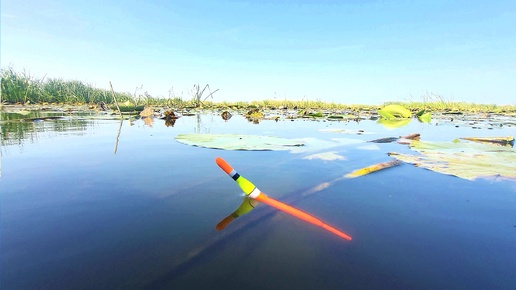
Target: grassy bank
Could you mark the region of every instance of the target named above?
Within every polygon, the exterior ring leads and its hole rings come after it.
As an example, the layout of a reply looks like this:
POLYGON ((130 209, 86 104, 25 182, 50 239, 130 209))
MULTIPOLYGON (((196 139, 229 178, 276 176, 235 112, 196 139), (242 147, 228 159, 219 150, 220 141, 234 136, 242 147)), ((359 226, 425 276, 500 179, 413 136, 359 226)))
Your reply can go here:
MULTIPOLYGON (((38 78, 26 72, 16 72, 11 68, 1 69, 1 92, 2 102, 11 104, 22 103, 20 104, 51 103, 96 103, 101 102, 110 103, 113 99, 111 92, 106 90, 96 88, 88 84, 85 84, 79 81, 74 81, 58 79, 52 79, 38 78)), ((116 92, 115 95, 118 100, 128 100, 132 97, 126 93, 120 93, 116 92)))
MULTIPOLYGON (((316 100, 291 101, 287 100, 267 100, 247 102, 215 102, 207 101, 201 102, 203 96, 197 84, 198 91, 190 99, 186 100, 177 97, 165 98, 159 98, 151 96, 146 93, 142 95, 133 94, 126 92, 113 92, 118 102, 124 102, 129 101, 138 106, 143 105, 179 107, 230 108, 230 107, 243 108, 278 109, 282 108, 295 109, 336 110, 375 110, 388 104, 399 104, 414 112, 424 109, 430 111, 457 111, 462 112, 516 114, 516 106, 507 105, 501 106, 447 101, 440 97, 421 97, 424 101, 390 102, 383 104, 371 105, 329 103, 316 100)), ((75 80, 67 80, 48 78, 38 78, 25 71, 17 72, 11 67, 1 69, 1 100, 5 104, 86 104, 103 102, 110 105, 114 102, 112 92, 108 90, 96 88, 91 85, 75 80)))

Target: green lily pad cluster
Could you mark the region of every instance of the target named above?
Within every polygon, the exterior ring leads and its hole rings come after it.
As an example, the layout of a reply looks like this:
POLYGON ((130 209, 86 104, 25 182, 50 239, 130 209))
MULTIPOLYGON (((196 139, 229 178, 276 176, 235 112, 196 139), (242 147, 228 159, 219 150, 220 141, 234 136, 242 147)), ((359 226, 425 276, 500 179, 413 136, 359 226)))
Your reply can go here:
MULTIPOLYGON (((121 103, 119 103, 119 108, 121 112, 126 113, 135 113, 135 114, 144 110, 145 108, 145 106, 141 105, 137 105, 132 102, 128 101, 121 103)), ((111 106, 112 111, 113 110, 117 110, 117 107, 115 106, 111 106)))
MULTIPOLYGON (((381 117, 377 122, 385 127, 390 129, 397 128, 407 125, 410 121, 412 115, 411 111, 400 105, 388 105, 378 111, 378 113, 381 117)), ((431 122, 431 113, 427 112, 423 109, 418 112, 415 116, 417 117, 420 122, 427 123, 431 122)))

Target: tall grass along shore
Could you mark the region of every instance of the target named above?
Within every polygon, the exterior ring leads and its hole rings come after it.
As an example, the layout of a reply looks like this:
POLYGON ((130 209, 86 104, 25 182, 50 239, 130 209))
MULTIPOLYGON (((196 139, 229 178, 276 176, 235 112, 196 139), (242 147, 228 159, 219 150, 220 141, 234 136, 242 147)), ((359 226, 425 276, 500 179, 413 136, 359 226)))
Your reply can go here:
MULTIPOLYGON (((181 97, 171 95, 167 98, 151 96, 147 93, 142 94, 123 92, 113 92, 95 87, 76 80, 67 80, 51 78, 38 78, 25 71, 19 72, 10 67, 1 69, 1 98, 2 104, 82 104, 99 103, 112 104, 114 95, 118 102, 130 102, 136 105, 144 105, 178 107, 198 107, 211 108, 232 107, 247 108, 252 107, 266 109, 288 108, 330 110, 348 109, 357 110, 369 110, 376 109, 388 104, 399 104, 412 111, 425 109, 431 111, 455 111, 481 113, 497 113, 516 114, 516 106, 510 105, 478 104, 448 101, 438 95, 428 95, 421 97, 422 101, 390 102, 376 106, 371 105, 330 103, 314 100, 291 101, 287 100, 268 100, 245 102, 220 102, 206 101, 207 97, 203 99, 199 89, 192 94, 191 98, 185 100, 181 97)), ((207 96, 213 98, 214 91, 207 96)), ((199 88, 199 84, 193 87, 199 88)))

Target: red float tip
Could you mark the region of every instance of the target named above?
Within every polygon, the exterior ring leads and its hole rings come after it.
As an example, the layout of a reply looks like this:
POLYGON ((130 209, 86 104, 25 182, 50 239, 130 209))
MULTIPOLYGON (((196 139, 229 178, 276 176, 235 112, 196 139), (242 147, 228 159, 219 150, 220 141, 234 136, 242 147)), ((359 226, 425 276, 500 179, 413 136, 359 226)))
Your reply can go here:
POLYGON ((219 157, 216 158, 216 163, 225 173, 230 174, 233 170, 233 168, 223 159, 219 157))

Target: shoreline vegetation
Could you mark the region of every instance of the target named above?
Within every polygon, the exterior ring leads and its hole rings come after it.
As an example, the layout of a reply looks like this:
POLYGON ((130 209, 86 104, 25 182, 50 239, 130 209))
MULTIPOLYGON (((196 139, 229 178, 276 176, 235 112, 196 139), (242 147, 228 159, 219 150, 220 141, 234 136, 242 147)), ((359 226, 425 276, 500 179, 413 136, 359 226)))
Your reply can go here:
POLYGON ((262 109, 294 109, 366 111, 377 110, 387 105, 393 104, 400 105, 413 112, 423 110, 437 112, 490 113, 516 116, 516 105, 480 104, 448 101, 436 94, 429 94, 421 97, 421 101, 389 102, 377 105, 371 105, 330 103, 317 100, 303 100, 299 101, 279 100, 274 100, 227 102, 214 102, 214 95, 218 90, 212 91, 208 85, 202 87, 197 84, 193 86, 190 98, 184 99, 172 94, 168 97, 154 97, 145 92, 141 93, 141 87, 136 89, 134 93, 113 91, 96 88, 91 85, 75 80, 67 80, 51 78, 37 78, 24 71, 17 72, 12 67, 1 69, 1 105, 58 105, 71 105, 104 104, 110 106, 114 105, 114 98, 120 103, 132 104, 136 107, 151 106, 155 107, 182 108, 220 109, 228 108, 249 109, 257 108, 262 109))

